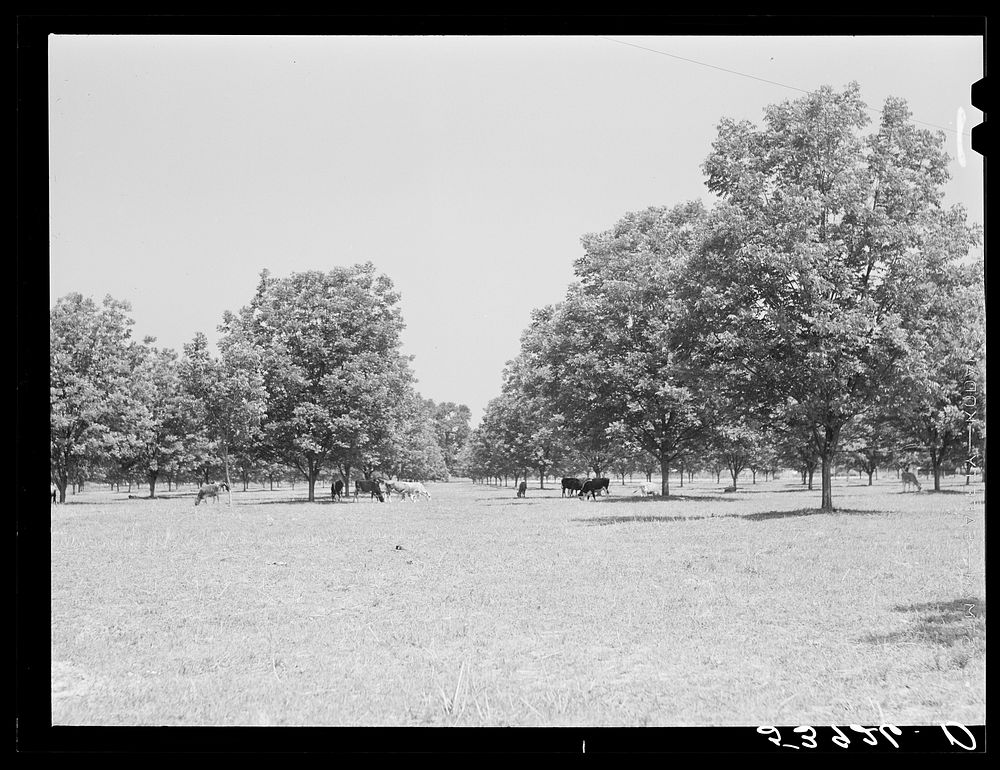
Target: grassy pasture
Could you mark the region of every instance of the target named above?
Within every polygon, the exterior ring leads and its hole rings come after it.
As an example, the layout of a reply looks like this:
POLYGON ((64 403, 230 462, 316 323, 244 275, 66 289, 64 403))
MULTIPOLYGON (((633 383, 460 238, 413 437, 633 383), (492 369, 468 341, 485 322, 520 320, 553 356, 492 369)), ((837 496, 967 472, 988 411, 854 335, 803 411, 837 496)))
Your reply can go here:
POLYGON ((51 508, 52 724, 105 725, 639 726, 985 722, 984 487, 949 478, 942 493, 904 493, 896 480, 866 484, 835 481, 835 514, 818 512, 819 494, 783 480, 744 486, 732 495, 706 479, 687 485, 669 500, 640 498, 614 481, 611 496, 584 502, 532 483, 524 500, 514 490, 460 482, 430 485, 431 501, 305 502, 305 490, 233 492, 234 506, 209 502, 195 508, 191 491, 150 501, 91 489, 51 508))

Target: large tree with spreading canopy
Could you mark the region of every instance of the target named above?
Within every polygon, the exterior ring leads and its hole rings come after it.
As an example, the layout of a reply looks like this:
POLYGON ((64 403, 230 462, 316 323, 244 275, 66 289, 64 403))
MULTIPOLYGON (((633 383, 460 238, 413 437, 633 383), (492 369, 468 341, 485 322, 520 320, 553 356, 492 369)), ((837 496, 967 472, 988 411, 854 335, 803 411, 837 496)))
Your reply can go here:
POLYGON ((404 325, 399 306, 399 296, 388 277, 377 273, 371 262, 348 267, 338 267, 328 271, 306 271, 277 279, 264 270, 251 303, 226 321, 230 333, 244 335, 254 343, 261 358, 268 401, 263 433, 279 457, 307 478, 309 499, 314 500, 315 483, 324 466, 334 465, 349 479, 352 468, 379 464, 379 456, 399 432, 403 417, 397 413, 411 390, 413 378, 408 359, 400 351, 400 335, 404 325))
POLYGON ((710 236, 693 267, 693 279, 687 283, 689 301, 701 316, 700 352, 738 399, 750 406, 770 403, 790 420, 806 426, 822 468, 822 509, 833 510, 831 471, 844 426, 867 407, 885 402, 905 368, 912 340, 907 320, 923 306, 911 300, 923 284, 967 255, 976 238, 961 208, 943 209, 943 186, 948 177, 944 135, 915 127, 903 100, 887 98, 876 130, 865 133, 871 118, 856 83, 839 92, 827 87, 766 109, 762 126, 724 118, 704 166, 708 188, 722 199, 713 212, 710 236))

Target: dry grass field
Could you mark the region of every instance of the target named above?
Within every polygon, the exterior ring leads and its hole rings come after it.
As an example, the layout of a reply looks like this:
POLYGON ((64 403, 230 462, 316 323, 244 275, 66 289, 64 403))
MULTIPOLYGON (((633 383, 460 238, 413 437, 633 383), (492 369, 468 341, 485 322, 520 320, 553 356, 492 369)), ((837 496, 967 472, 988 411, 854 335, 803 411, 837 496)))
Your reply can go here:
POLYGON ((949 477, 942 493, 904 493, 895 478, 867 486, 840 478, 835 484, 835 514, 818 512, 819 493, 782 480, 743 486, 733 495, 705 479, 674 490, 676 499, 639 498, 615 481, 611 496, 584 502, 532 483, 524 500, 513 489, 460 482, 428 485, 432 500, 306 503, 304 489, 233 492, 233 506, 210 502, 194 508, 191 489, 155 500, 130 500, 125 493, 92 490, 51 507, 52 720, 55 725, 558 726, 661 726, 793 724, 982 724, 985 720, 984 485, 949 477))

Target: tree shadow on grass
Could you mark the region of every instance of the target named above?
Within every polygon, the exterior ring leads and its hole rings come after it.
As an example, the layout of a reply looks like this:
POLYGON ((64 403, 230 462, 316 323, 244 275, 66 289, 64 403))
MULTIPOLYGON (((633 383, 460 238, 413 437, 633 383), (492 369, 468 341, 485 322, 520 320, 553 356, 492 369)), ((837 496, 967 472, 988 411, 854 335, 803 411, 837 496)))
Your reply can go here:
POLYGON ((940 489, 942 490, 927 489, 922 491, 926 494, 932 494, 939 495, 943 494, 952 495, 964 495, 973 490, 971 486, 967 489, 940 489))
POLYGON ((506 498, 508 497, 498 498, 478 498, 473 501, 484 504, 483 507, 506 507, 526 505, 535 505, 539 502, 548 500, 545 498, 537 498, 533 499, 525 498, 506 498))
POLYGON ((950 647, 961 641, 985 643, 986 602, 978 597, 966 597, 948 601, 894 606, 893 611, 912 614, 916 616, 906 629, 884 634, 869 634, 860 640, 872 644, 893 644, 913 642, 950 647))
POLYGON ((832 511, 824 511, 818 508, 808 509, 803 508, 791 511, 775 511, 745 514, 728 513, 716 515, 712 514, 696 516, 690 516, 678 515, 674 516, 660 515, 607 516, 596 518, 574 520, 593 526, 604 526, 616 524, 639 523, 671 523, 692 520, 701 520, 731 518, 736 518, 751 521, 764 521, 773 519, 827 514, 832 515, 880 515, 886 512, 877 511, 850 509, 839 509, 832 511))
POLYGON ((730 503, 740 502, 741 498, 737 495, 709 495, 697 494, 693 495, 681 494, 672 494, 665 498, 661 495, 651 496, 633 495, 616 497, 608 496, 602 496, 600 501, 604 504, 650 504, 658 502, 693 502, 714 501, 730 503))
MULTIPOLYGON (((304 498, 284 498, 286 499, 266 500, 246 502, 243 504, 257 506, 286 505, 302 504, 321 505, 355 505, 355 500, 346 498, 340 501, 334 501, 328 498, 317 498, 312 501, 304 498)), ((368 499, 362 500, 358 499, 357 503, 368 502, 368 499)), ((373 498, 370 502, 378 504, 373 498)))
POLYGON ((887 511, 877 511, 860 509, 838 508, 832 511, 826 511, 819 508, 803 508, 790 511, 774 511, 739 515, 734 515, 752 521, 760 521, 781 518, 821 515, 866 515, 870 516, 887 514, 887 511))

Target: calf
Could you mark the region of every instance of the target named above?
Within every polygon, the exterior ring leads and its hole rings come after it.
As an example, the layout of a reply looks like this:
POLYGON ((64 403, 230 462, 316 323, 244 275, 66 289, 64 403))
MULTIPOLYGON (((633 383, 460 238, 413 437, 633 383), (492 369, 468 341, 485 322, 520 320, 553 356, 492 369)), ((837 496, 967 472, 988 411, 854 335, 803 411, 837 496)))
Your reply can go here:
POLYGON ((609 494, 609 478, 600 477, 602 478, 587 479, 583 484, 578 496, 583 499, 591 498, 595 500, 599 490, 604 489, 605 494, 609 494))
POLYGON ((336 501, 342 499, 343 491, 345 486, 343 479, 336 479, 331 487, 331 495, 333 500, 336 501))
POLYGON ((526 496, 526 492, 527 486, 526 481, 521 481, 518 486, 517 491, 517 497, 521 498, 526 496))
POLYGON ((658 490, 655 484, 648 482, 642 482, 637 490, 632 494, 640 494, 643 496, 654 496, 658 494, 658 490))
POLYGON ((379 480, 360 479, 355 482, 354 500, 357 501, 359 493, 369 493, 371 497, 377 498, 381 502, 386 502, 380 486, 379 480))
POLYGON ((221 482, 217 484, 208 484, 201 487, 198 492, 194 505, 196 506, 203 500, 209 498, 215 498, 218 502, 218 496, 221 490, 228 492, 231 490, 225 482, 221 482))
POLYGON ((562 480, 562 496, 566 497, 567 490, 574 492, 578 492, 583 488, 583 483, 579 478, 571 477, 564 477, 562 480))
POLYGON ((921 490, 921 486, 915 475, 909 471, 904 471, 901 476, 903 485, 903 491, 906 492, 911 484, 915 486, 917 491, 921 490))

